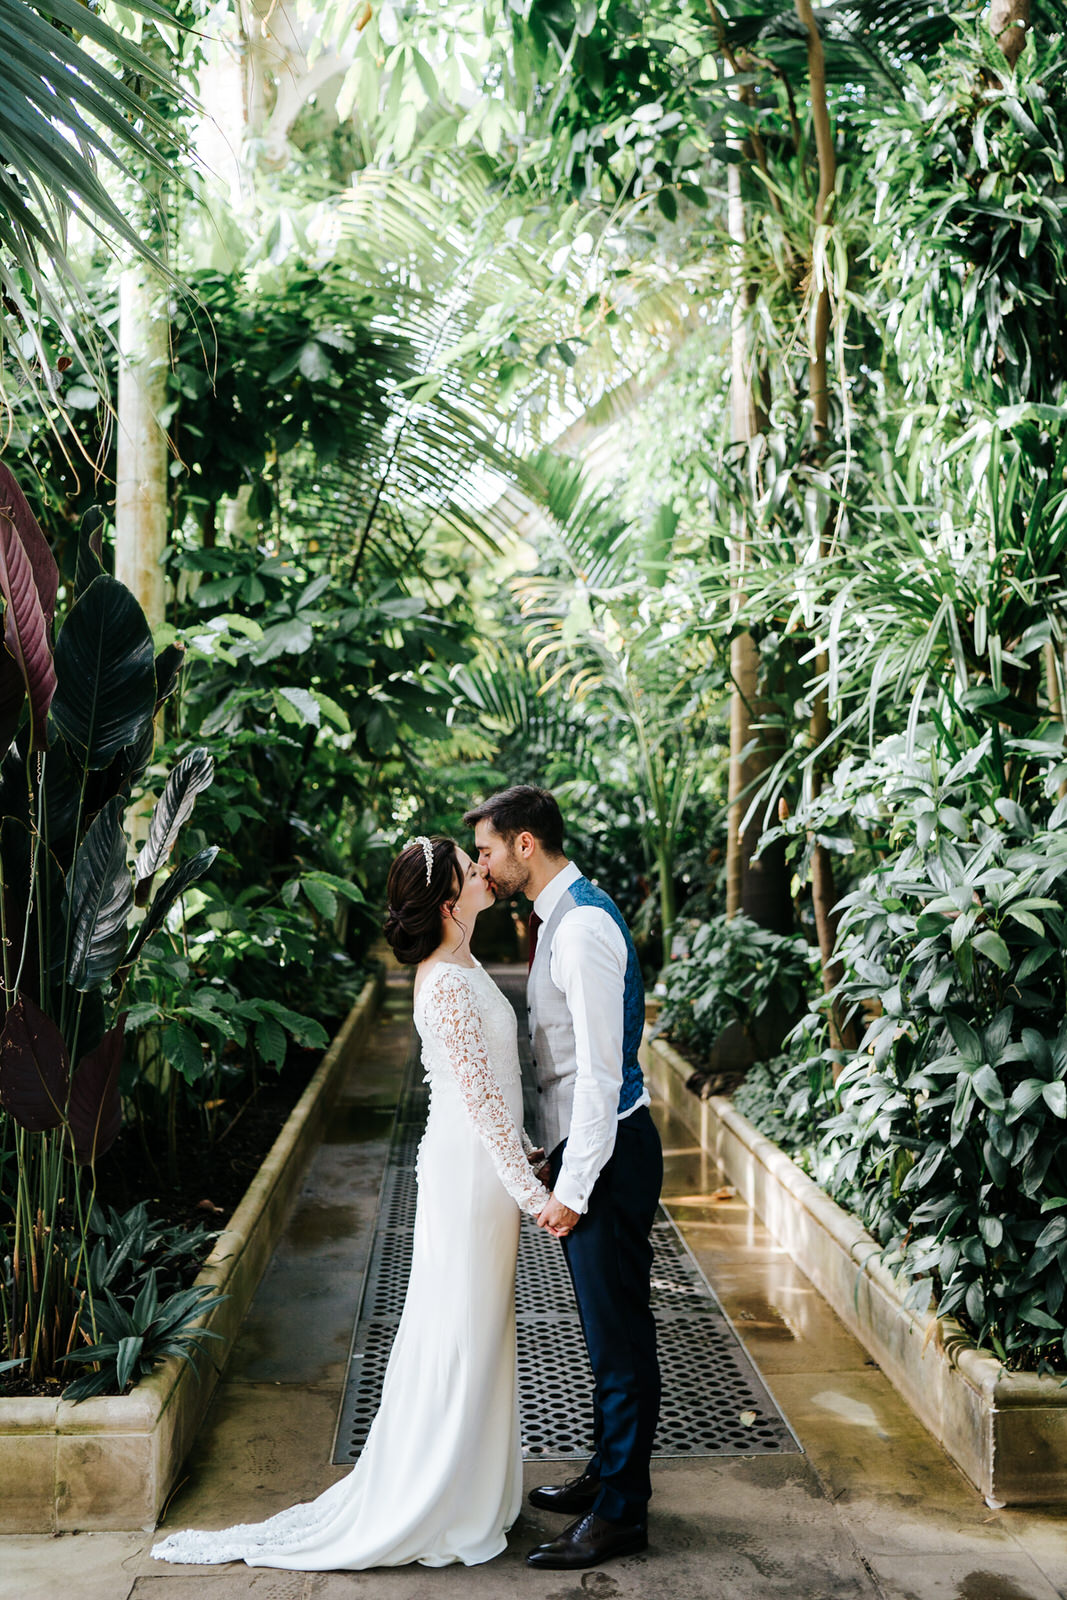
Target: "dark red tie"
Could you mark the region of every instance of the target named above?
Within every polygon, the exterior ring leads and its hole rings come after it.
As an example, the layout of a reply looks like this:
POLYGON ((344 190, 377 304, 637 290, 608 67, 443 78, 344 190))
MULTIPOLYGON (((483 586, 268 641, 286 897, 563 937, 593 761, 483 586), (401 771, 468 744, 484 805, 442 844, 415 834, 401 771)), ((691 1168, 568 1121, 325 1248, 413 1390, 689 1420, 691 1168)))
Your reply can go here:
POLYGON ((528 970, 532 968, 536 952, 538 932, 543 920, 535 911, 531 911, 528 921, 528 970))

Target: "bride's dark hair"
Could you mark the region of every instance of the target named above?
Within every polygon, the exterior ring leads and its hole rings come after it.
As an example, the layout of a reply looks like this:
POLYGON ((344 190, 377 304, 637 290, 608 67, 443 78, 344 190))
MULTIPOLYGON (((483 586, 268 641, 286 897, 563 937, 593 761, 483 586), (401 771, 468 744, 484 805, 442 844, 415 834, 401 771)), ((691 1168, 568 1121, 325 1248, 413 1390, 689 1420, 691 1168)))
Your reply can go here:
POLYGON ((427 860, 422 844, 417 841, 407 846, 393 861, 387 880, 388 902, 384 933, 398 960, 405 964, 418 964, 438 947, 442 939, 441 909, 455 903, 462 889, 463 881, 456 853, 458 848, 455 839, 435 835, 430 841, 432 864, 427 883, 427 860))

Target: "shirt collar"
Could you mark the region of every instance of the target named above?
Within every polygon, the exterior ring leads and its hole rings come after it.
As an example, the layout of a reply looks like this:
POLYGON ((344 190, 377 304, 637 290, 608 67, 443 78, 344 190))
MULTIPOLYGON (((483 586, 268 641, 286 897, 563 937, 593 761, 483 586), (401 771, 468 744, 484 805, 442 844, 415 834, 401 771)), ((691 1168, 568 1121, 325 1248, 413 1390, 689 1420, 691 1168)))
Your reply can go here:
POLYGON ((569 863, 543 888, 534 901, 533 909, 543 924, 547 922, 566 890, 583 875, 581 871, 573 861, 569 863))

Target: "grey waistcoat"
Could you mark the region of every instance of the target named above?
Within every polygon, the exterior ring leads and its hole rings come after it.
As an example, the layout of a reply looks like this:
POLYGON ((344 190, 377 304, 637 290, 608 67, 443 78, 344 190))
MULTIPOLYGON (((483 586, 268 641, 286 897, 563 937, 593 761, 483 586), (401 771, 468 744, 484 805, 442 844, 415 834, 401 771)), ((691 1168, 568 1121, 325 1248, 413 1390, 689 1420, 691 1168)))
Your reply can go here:
POLYGON ((527 991, 534 1078, 538 1090, 536 1140, 549 1154, 569 1135, 577 1062, 573 1025, 565 997, 552 981, 550 975, 551 944, 561 918, 575 904, 569 893, 564 893, 546 922, 539 929, 535 958, 529 975, 527 991))

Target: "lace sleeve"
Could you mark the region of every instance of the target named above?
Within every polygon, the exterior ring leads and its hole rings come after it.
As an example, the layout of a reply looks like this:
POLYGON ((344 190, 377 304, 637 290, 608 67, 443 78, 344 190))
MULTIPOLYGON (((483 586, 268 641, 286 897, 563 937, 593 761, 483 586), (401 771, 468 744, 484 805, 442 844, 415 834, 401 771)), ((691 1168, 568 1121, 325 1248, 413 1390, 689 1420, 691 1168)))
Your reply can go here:
POLYGON ((425 1021, 443 1044, 467 1110, 505 1188, 522 1210, 535 1217, 549 1200, 548 1192, 535 1176, 525 1155, 522 1139, 488 1062, 485 1040, 475 994, 459 971, 445 971, 436 980, 426 999, 425 1021))

